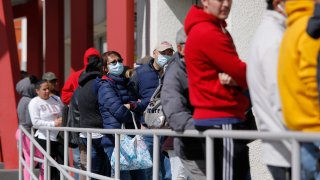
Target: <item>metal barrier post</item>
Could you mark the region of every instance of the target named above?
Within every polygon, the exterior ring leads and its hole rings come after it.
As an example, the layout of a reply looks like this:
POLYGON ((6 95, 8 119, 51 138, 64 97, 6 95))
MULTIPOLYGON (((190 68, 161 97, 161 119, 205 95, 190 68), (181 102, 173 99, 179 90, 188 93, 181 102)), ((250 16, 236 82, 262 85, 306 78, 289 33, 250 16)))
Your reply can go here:
MULTIPOLYGON (((19 139, 19 145, 18 143, 19 147, 19 180, 22 180, 22 176, 23 172, 22 169, 23 169, 21 160, 20 159, 22 156, 22 133, 24 133, 20 130, 19 139)), ((20 127, 18 128, 20 129, 20 127)))
POLYGON ((115 134, 115 150, 114 148, 115 156, 115 177, 116 179, 120 179, 120 134, 115 134))
MULTIPOLYGON (((47 136, 46 143, 46 149, 47 153, 51 156, 51 150, 50 135, 50 131, 48 130, 46 130, 46 138, 47 136)), ((48 161, 47 159, 47 163, 45 168, 47 169, 47 178, 50 179, 51 179, 51 166, 48 161)))
POLYGON ((159 166, 160 156, 159 158, 160 152, 160 137, 158 135, 154 134, 153 137, 153 180, 159 180, 159 166))
MULTIPOLYGON (((68 164, 68 142, 69 144, 68 139, 69 141, 68 136, 69 138, 68 134, 69 135, 67 131, 65 129, 64 134, 64 165, 67 166, 68 164)), ((60 175, 60 179, 64 180, 65 179, 63 175, 62 174, 61 172, 60 175)), ((67 171, 67 172, 71 173, 68 171, 67 171)))
MULTIPOLYGON (((90 173, 91 171, 91 162, 92 164, 91 160, 91 156, 92 140, 92 134, 89 132, 87 132, 87 172, 90 173)), ((90 178, 87 174, 87 178, 85 179, 90 180, 90 178)))
MULTIPOLYGON (((29 163, 31 171, 34 172, 34 153, 35 155, 34 150, 34 145, 30 140, 30 165, 29 163)), ((31 128, 31 136, 34 137, 34 130, 35 129, 31 128)), ((30 172, 30 179, 32 179, 32 176, 30 172)))
POLYGON ((300 159, 300 145, 298 141, 294 139, 292 139, 292 167, 291 172, 292 176, 292 180, 300 180, 301 176, 301 172, 300 159))
POLYGON ((213 180, 215 176, 214 158, 214 139, 208 136, 206 136, 206 172, 207 180, 213 180))

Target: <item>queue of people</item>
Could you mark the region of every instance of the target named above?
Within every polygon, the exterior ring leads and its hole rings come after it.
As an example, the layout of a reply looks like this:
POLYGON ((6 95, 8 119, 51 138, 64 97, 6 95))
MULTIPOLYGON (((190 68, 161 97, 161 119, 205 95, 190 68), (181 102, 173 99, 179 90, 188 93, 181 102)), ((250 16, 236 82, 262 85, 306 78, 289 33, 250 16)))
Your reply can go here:
MULTIPOLYGON (((134 120, 140 130, 153 128, 144 114, 155 96, 155 91, 160 90, 160 100, 167 127, 179 132, 189 129, 201 131, 216 129, 223 131, 234 130, 255 130, 248 124, 255 122, 259 131, 276 132, 290 131, 319 132, 320 122, 319 100, 320 86, 319 70, 320 30, 320 0, 267 0, 267 9, 252 39, 247 61, 240 59, 230 34, 226 28, 226 23, 232 4, 232 0, 201 0, 201 6, 192 6, 186 17, 184 26, 176 34, 177 53, 170 42, 162 41, 155 46, 152 57, 146 57, 132 69, 124 65, 122 55, 116 51, 108 51, 102 54, 94 48, 89 48, 84 54, 84 68, 70 75, 63 87, 60 95, 56 88, 57 79, 53 72, 46 72, 40 81, 31 76, 26 77, 17 84, 17 91, 23 96, 18 105, 19 123, 29 130, 33 125, 38 126, 60 127, 63 123, 63 112, 67 117, 67 126, 73 127, 107 129, 134 129, 134 120), (252 110, 255 118, 247 118, 252 110)), ((206 176, 205 140, 200 138, 160 137, 161 149, 153 149, 153 136, 143 136, 143 140, 151 156, 155 150, 160 152, 160 180, 205 180, 206 176)), ((230 138, 223 138, 214 140, 214 156, 215 180, 251 180, 249 161, 248 140, 238 140, 230 138)), ((86 154, 91 153, 92 172, 109 177, 115 176, 110 162, 115 146, 114 136, 97 133, 92 133, 92 151, 86 153, 87 133, 73 133, 73 166, 86 171, 87 163, 86 154)), ((262 158, 275 180, 291 180, 291 145, 289 141, 264 141, 262 143, 262 158)), ((319 163, 320 157, 320 141, 312 143, 301 143, 301 176, 303 180, 320 179, 319 163)), ((37 130, 35 137, 39 144, 46 150, 46 139, 50 138, 51 148, 51 156, 59 163, 63 163, 63 146, 59 141, 58 131, 51 131, 49 138, 43 130, 37 130)), ((120 171, 120 179, 152 179, 152 168, 120 171)), ((24 157, 28 163, 30 142, 23 136, 24 157)), ((61 174, 53 167, 50 179, 59 179, 61 174)), ((75 175, 75 179, 86 179, 81 175, 75 175)), ((24 176, 27 180, 29 175, 25 169, 24 176)), ((36 156, 43 156, 36 150, 36 156)), ((39 177, 43 178, 42 170, 39 177)))

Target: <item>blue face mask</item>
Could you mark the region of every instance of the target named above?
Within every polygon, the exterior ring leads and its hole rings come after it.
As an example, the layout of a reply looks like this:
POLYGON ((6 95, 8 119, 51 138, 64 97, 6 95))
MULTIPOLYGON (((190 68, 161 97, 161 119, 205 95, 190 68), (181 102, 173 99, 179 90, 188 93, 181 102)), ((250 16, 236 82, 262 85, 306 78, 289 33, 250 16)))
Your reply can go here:
POLYGON ((110 74, 117 75, 119 76, 123 72, 124 68, 122 63, 117 62, 117 63, 116 65, 110 64, 108 65, 108 69, 110 74))
POLYGON ((157 59, 157 63, 160 67, 164 67, 164 65, 168 63, 168 62, 171 57, 172 56, 164 55, 159 54, 157 59))

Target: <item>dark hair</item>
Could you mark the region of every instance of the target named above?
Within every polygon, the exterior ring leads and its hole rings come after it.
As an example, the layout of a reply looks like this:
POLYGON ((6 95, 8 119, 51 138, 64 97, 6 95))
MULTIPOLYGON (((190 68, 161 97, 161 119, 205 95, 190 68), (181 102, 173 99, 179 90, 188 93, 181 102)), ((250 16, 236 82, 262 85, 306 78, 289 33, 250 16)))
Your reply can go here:
POLYGON ((47 81, 46 80, 42 80, 42 79, 38 81, 35 85, 35 89, 39 90, 41 86, 43 83, 47 83, 47 81))
POLYGON ((32 75, 31 76, 30 74, 29 79, 31 83, 32 84, 36 84, 38 82, 38 78, 36 76, 32 75))
POLYGON ((86 67, 85 72, 91 72, 96 71, 101 72, 103 63, 102 62, 101 58, 97 56, 90 56, 88 59, 88 63, 86 67))
POLYGON ((274 0, 266 0, 267 5, 267 9, 270 10, 274 10, 273 3, 274 0))
POLYGON ((102 57, 103 61, 103 65, 106 66, 107 65, 108 57, 112 55, 119 57, 121 59, 122 59, 121 54, 116 51, 108 51, 104 53, 103 53, 102 57))
POLYGON ((27 72, 23 70, 21 70, 20 73, 20 79, 23 79, 29 76, 28 72, 27 72))

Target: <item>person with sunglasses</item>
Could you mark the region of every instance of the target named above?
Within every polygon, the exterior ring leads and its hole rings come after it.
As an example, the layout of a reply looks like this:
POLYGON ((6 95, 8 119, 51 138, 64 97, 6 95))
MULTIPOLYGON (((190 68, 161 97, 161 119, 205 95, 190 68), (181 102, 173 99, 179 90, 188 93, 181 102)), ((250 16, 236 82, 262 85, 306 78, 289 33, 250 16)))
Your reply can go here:
MULTIPOLYGON (((134 129, 132 115, 130 109, 134 108, 134 102, 136 102, 135 94, 130 91, 129 83, 129 79, 123 74, 124 70, 123 60, 121 56, 118 52, 114 51, 108 51, 102 55, 103 63, 103 70, 104 76, 96 79, 95 89, 97 89, 99 109, 102 116, 103 126, 104 129, 121 129, 121 124, 124 123, 127 129, 134 129)), ((102 137, 101 143, 104 149, 104 151, 110 160, 115 146, 114 141, 114 135, 107 134, 102 137)), ((144 170, 135 170, 133 171, 120 171, 120 179, 140 179, 144 180, 144 170)))

